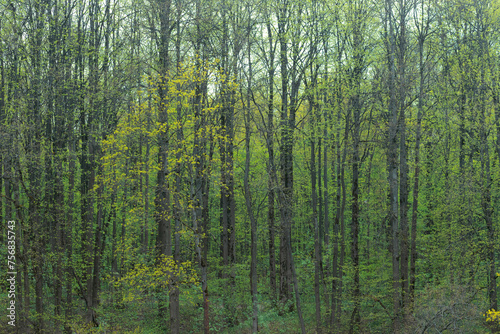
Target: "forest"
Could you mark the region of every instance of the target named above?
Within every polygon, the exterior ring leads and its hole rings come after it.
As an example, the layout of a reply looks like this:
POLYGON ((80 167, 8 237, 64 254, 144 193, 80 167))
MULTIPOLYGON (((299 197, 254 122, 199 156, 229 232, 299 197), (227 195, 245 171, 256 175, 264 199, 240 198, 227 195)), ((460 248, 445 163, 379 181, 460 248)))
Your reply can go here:
POLYGON ((86 333, 149 334, 230 333, 500 333, 498 298, 500 283, 500 0, 101 0, 0 0, 0 254, 3 264, 0 277, 1 333, 39 334, 86 333))

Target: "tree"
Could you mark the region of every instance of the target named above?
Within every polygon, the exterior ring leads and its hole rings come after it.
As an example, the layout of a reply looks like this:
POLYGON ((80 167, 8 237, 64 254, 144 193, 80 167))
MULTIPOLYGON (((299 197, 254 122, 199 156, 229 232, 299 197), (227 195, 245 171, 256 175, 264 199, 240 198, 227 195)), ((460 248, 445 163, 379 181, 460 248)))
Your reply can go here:
POLYGON ((392 256, 393 307, 394 315, 393 331, 397 333, 401 330, 400 307, 400 272, 399 235, 398 208, 398 154, 397 139, 398 125, 397 98, 395 55, 396 42, 395 41, 393 10, 393 4, 392 0, 387 0, 385 4, 385 24, 384 29, 388 63, 388 90, 389 98, 387 118, 387 161, 389 192, 389 224, 391 228, 392 244, 391 250, 392 256))

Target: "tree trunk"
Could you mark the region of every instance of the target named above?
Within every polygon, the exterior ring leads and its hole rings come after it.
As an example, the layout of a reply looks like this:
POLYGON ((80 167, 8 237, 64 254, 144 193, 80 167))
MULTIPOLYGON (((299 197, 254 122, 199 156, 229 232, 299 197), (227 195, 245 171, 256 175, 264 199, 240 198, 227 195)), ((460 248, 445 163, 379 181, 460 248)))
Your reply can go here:
POLYGON ((275 71, 274 64, 275 49, 273 41, 273 32, 269 18, 266 23, 270 52, 269 68, 268 73, 268 87, 267 130, 268 169, 268 219, 269 241, 269 256, 270 278, 271 299, 275 304, 277 295, 276 275, 275 240, 275 182, 277 179, 274 155, 274 75, 275 71))
POLYGON ((405 72, 406 68, 406 17, 407 13, 406 0, 402 0, 400 4, 399 13, 400 11, 399 30, 398 57, 399 96, 398 94, 399 105, 399 160, 400 158, 399 167, 400 172, 399 179, 399 188, 400 195, 399 199, 400 223, 400 241, 401 257, 400 261, 402 289, 402 312, 405 313, 405 309, 409 303, 409 286, 408 275, 409 255, 408 202, 408 172, 407 155, 406 132, 406 120, 405 116, 406 106, 406 87, 408 85, 405 72))
POLYGON ((245 162, 244 185, 246 209, 250 219, 251 225, 251 289, 253 314, 252 329, 252 333, 258 333, 258 326, 257 283, 258 278, 257 271, 257 222, 253 213, 251 193, 249 182, 250 162, 250 138, 251 134, 250 125, 250 111, 251 113, 250 105, 251 87, 252 69, 250 47, 250 42, 248 42, 248 51, 249 69, 246 107, 245 122, 245 151, 246 153, 245 162))
POLYGON ((288 6, 287 3, 280 5, 278 15, 278 36, 280 48, 281 84, 282 93, 281 96, 281 142, 280 149, 281 153, 280 158, 281 186, 278 193, 280 209, 281 230, 280 237, 280 287, 279 291, 280 297, 280 302, 284 304, 290 299, 292 285, 292 274, 291 270, 290 257, 288 253, 288 245, 290 244, 291 232, 292 206, 293 184, 293 163, 292 159, 293 135, 293 129, 290 128, 290 117, 288 114, 288 68, 287 43, 287 38, 285 34, 287 28, 288 12, 288 6))
MULTIPOLYGON (((221 208, 222 244, 221 250, 224 268, 223 277, 227 277, 230 263, 234 262, 235 232, 235 214, 233 165, 234 113, 234 94, 233 89, 230 84, 232 80, 231 76, 237 74, 230 71, 229 50, 229 32, 227 12, 228 4, 224 0, 222 11, 222 43, 221 68, 225 76, 222 86, 222 106, 221 117, 222 137, 220 141, 221 171, 221 189, 220 198, 221 208)), ((232 55, 236 58, 237 54, 232 55)))
POLYGON ((346 146, 342 152, 342 142, 347 143, 349 139, 349 116, 346 117, 344 129, 344 140, 341 139, 342 101, 343 100, 341 86, 344 82, 339 75, 336 90, 337 118, 335 146, 336 146, 336 166, 331 169, 336 170, 336 181, 337 185, 336 202, 336 212, 334 228, 334 248, 332 268, 333 273, 332 292, 332 307, 331 324, 332 330, 340 330, 342 311, 343 270, 345 251, 345 229, 344 216, 346 201, 345 172, 345 164, 347 152, 346 146))
MULTIPOLYGON (((313 134, 310 142, 311 160, 311 191, 312 207, 313 211, 312 218, 314 226, 314 247, 315 251, 314 268, 314 290, 315 300, 316 332, 321 334, 321 310, 320 287, 320 253, 319 238, 320 240, 318 221, 317 203, 316 182, 316 174, 315 151, 315 139, 313 134)), ((315 133, 314 124, 312 133, 315 133)))
POLYGON ((393 5, 392 0, 386 0, 385 17, 386 21, 386 25, 388 65, 389 76, 388 81, 389 103, 388 110, 387 159, 389 194, 389 219, 392 235, 392 246, 391 250, 392 256, 392 277, 393 299, 393 333, 400 333, 401 329, 401 316, 400 263, 399 236, 398 207, 398 116, 396 84, 395 51, 395 40, 393 14, 393 5), (389 26, 387 31, 387 25, 389 26))
POLYGON ((413 314, 415 293, 416 275, 416 266, 417 252, 416 245, 417 229, 418 207, 420 168, 420 153, 421 131, 421 127, 423 115, 424 99, 424 87, 425 83, 424 66, 424 49, 423 49, 428 27, 427 25, 424 32, 424 28, 422 25, 418 38, 419 66, 419 88, 418 103, 417 120, 415 140, 415 157, 414 163, 415 167, 414 176, 412 214, 411 231, 411 243, 410 271, 409 294, 409 312, 413 314))
POLYGON ((352 153, 352 210, 351 233, 351 258, 354 269, 354 286, 353 290, 354 308, 351 316, 350 333, 358 332, 360 328, 360 301, 361 295, 360 288, 359 265, 359 176, 360 160, 359 147, 361 131, 361 103, 360 99, 361 89, 361 82, 364 64, 364 56, 362 48, 363 42, 361 22, 362 14, 362 4, 355 3, 351 9, 354 15, 353 20, 354 21, 353 34, 354 53, 353 57, 354 65, 351 78, 353 94, 351 98, 351 105, 353 125, 353 136, 352 140, 353 144, 352 153))
MULTIPOLYGON (((170 191, 168 181, 168 160, 169 138, 169 126, 168 113, 166 109, 167 95, 168 70, 170 63, 169 53, 168 55, 171 30, 171 23, 170 18, 171 4, 171 0, 157 0, 153 5, 153 9, 158 12, 160 24, 159 49, 160 80, 158 90, 160 102, 159 121, 166 129, 158 134, 158 164, 160 168, 158 171, 155 198, 155 219, 158 226, 157 231, 156 248, 157 264, 161 263, 164 256, 168 257, 172 256, 172 252, 170 208, 170 191)), ((170 292, 170 311, 175 310, 179 301, 175 299, 175 291, 176 287, 169 286, 170 292), (174 298, 171 297, 174 292, 174 298)), ((162 320, 166 315, 166 301, 164 301, 164 294, 159 299, 159 315, 162 320)), ((178 333, 178 328, 170 321, 171 329, 172 333, 178 333)))

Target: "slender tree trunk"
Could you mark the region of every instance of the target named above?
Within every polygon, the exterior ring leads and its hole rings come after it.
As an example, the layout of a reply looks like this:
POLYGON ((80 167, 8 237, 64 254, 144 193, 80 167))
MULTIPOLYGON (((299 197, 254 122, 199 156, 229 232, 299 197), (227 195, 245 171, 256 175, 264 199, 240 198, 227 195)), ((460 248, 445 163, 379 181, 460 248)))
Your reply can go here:
POLYGON ((275 182, 277 179, 274 155, 274 74, 275 70, 274 65, 275 47, 273 41, 273 32, 270 22, 268 18, 266 25, 269 43, 270 53, 268 76, 268 88, 267 133, 268 167, 268 219, 269 241, 269 257, 270 277, 271 301, 276 302, 277 293, 276 276, 275 239, 275 182))
POLYGON ((405 313, 405 309, 409 303, 409 285, 408 276, 409 272, 408 268, 409 262, 409 239, 408 216, 408 172, 407 155, 406 132, 406 120, 405 116, 406 106, 406 88, 408 84, 406 77, 406 45, 407 41, 406 32, 406 20, 407 10, 406 0, 401 0, 399 10, 400 14, 399 27, 398 60, 399 93, 398 98, 400 106, 399 109, 399 161, 400 168, 399 183, 400 193, 399 197, 400 225, 400 241, 401 257, 400 261, 402 289, 402 312, 405 313))
POLYGON ((352 131, 353 135, 352 142, 353 142, 352 155, 352 207, 351 236, 351 258, 354 269, 354 286, 353 290, 354 308, 351 316, 350 333, 358 332, 360 325, 360 297, 361 299, 359 268, 359 178, 360 158, 359 149, 361 130, 361 103, 360 99, 361 89, 361 83, 364 64, 364 57, 362 49, 363 42, 361 22, 362 16, 362 3, 354 3, 352 8, 354 24, 353 33, 353 43, 355 47, 353 56, 354 66, 352 73, 353 95, 351 98, 351 104, 353 127, 352 131))
MULTIPOLYGON (((312 207, 313 211, 312 218, 314 226, 314 247, 315 251, 314 272, 314 290, 315 300, 316 332, 321 334, 321 310, 320 287, 320 267, 319 269, 320 262, 319 231, 318 220, 317 203, 316 180, 315 145, 315 137, 313 133, 310 140, 311 162, 311 191, 312 207)), ((312 133, 315 132, 314 125, 312 133)))
MULTIPOLYGON (((326 118, 325 120, 323 136, 325 138, 325 142, 323 148, 323 179, 324 189, 323 193, 324 209, 324 217, 319 217, 325 219, 323 220, 324 232, 324 248, 327 252, 330 247, 330 238, 329 233, 330 233, 329 210, 329 204, 328 181, 328 151, 329 147, 328 132, 327 128, 328 126, 326 118)), ((330 309, 330 300, 331 298, 328 286, 327 285, 327 280, 323 279, 325 303, 327 307, 327 310, 330 309)), ((322 264, 325 266, 323 271, 325 277, 330 277, 329 267, 329 263, 322 256, 322 264)))
MULTIPOLYGON (((317 194, 318 212, 317 216, 318 218, 319 232, 320 256, 322 253, 322 249, 324 236, 323 215, 324 217, 323 210, 323 200, 322 171, 323 167, 322 158, 322 138, 320 134, 317 139, 318 148, 317 149, 318 162, 317 165, 317 188, 318 186, 317 194)), ((321 116, 318 112, 317 115, 317 118, 320 122, 321 116)), ((315 109, 319 109, 319 105, 315 105, 315 109)), ((320 126, 318 126, 317 129, 319 133, 320 126)), ((321 266, 322 268, 322 261, 320 261, 321 266)), ((313 86, 317 86, 316 82, 313 86)))
MULTIPOLYGON (((171 6, 171 0, 158 0, 153 3, 153 9, 159 13, 160 29, 159 44, 160 80, 158 90, 160 102, 159 121, 166 129, 158 134, 158 163, 159 167, 157 178, 157 183, 155 192, 155 219, 158 226, 157 230, 156 249, 157 264, 161 263, 164 256, 168 257, 172 256, 172 247, 171 234, 172 236, 170 213, 170 191, 168 181, 168 176, 169 172, 168 165, 169 135, 169 125, 168 114, 166 108, 168 80, 167 73, 170 63, 169 53, 168 55, 171 30, 171 22, 170 18, 171 6)), ((161 319, 166 318, 166 304, 163 293, 159 300, 159 315, 161 319)), ((176 309, 178 302, 175 298, 175 286, 169 286, 170 302, 170 309, 176 309), (174 291, 174 298, 171 297, 174 291)), ((172 333, 178 333, 178 329, 170 320, 170 324, 172 333)))
POLYGON ((65 60, 61 60, 61 46, 56 44, 56 40, 63 40, 63 27, 58 25, 59 17, 59 7, 56 2, 53 6, 49 21, 50 28, 49 37, 49 41, 51 45, 49 48, 49 86, 50 84, 49 103, 50 107, 54 116, 54 133, 50 136, 52 137, 53 163, 55 167, 52 174, 54 183, 52 190, 53 205, 52 214, 54 221, 54 246, 53 250, 56 255, 56 259, 53 268, 55 274, 54 281, 54 333, 61 333, 62 325, 61 319, 62 319, 63 282, 64 278, 63 271, 63 261, 65 253, 64 233, 65 233, 63 224, 65 215, 64 204, 63 160, 65 155, 65 149, 66 145, 65 138, 57 135, 65 132, 64 122, 65 116, 61 107, 64 105, 63 97, 65 93, 64 89, 57 77, 65 77, 64 72, 65 60))
POLYGON ((94 233, 93 229, 94 211, 94 205, 93 190, 95 182, 95 172, 91 162, 95 162, 94 149, 94 144, 92 139, 88 139, 88 152, 85 151, 87 156, 83 159, 88 159, 89 163, 86 164, 85 193, 86 195, 85 204, 82 208, 84 210, 84 239, 82 236, 82 245, 85 250, 85 264, 84 281, 86 285, 85 296, 87 311, 86 309, 85 321, 93 326, 97 326, 96 314, 94 308, 92 297, 93 280, 92 280, 94 245, 94 233))
MULTIPOLYGON (((68 167, 67 171, 68 175, 68 193, 66 207, 66 218, 63 225, 63 243, 65 251, 65 257, 64 270, 66 295, 63 305, 65 313, 64 316, 64 333, 71 333, 71 328, 69 325, 69 320, 73 314, 73 278, 74 268, 72 267, 73 245, 73 229, 75 218, 75 213, 74 209, 75 201, 74 194, 76 189, 75 184, 76 147, 75 146, 75 120, 67 121, 67 126, 65 130, 69 133, 69 137, 67 141, 67 151, 68 167)), ((66 87, 62 90, 65 92, 63 100, 63 106, 64 110, 70 110, 74 112, 76 106, 74 96, 69 87, 66 87)), ((65 81, 72 82, 72 77, 71 62, 67 60, 64 64, 64 72, 65 81)), ((68 22, 65 32, 69 39, 71 36, 71 21, 68 22)), ((66 58, 71 56, 71 51, 68 47, 63 56, 66 58)))
POLYGON ((344 215, 346 200, 345 175, 345 164, 347 153, 346 146, 342 152, 342 141, 347 143, 349 139, 349 121, 350 117, 346 116, 344 131, 344 140, 341 139, 342 99, 341 86, 343 83, 340 77, 338 78, 336 95, 337 113, 336 138, 335 142, 336 150, 336 167, 331 169, 336 170, 336 183, 337 188, 336 199, 336 212, 334 228, 334 248, 332 268, 333 272, 332 292, 332 307, 331 324, 332 330, 336 330, 340 331, 342 310, 343 271, 343 267, 345 254, 345 234, 344 215))
MULTIPOLYGON (((330 150, 332 145, 330 135, 328 130, 330 126, 331 114, 324 110, 323 136, 324 140, 323 153, 323 178, 324 190, 323 194, 324 206, 324 217, 319 217, 324 219, 323 223, 324 227, 324 249, 328 252, 330 249, 330 231, 329 208, 329 200, 330 202, 328 187, 328 150, 330 150)), ((328 38, 324 37, 323 43, 324 43, 323 49, 325 53, 325 57, 326 61, 324 65, 324 81, 329 82, 328 72, 329 68, 328 59, 329 61, 328 50, 328 38)), ((331 307, 330 302, 332 296, 330 294, 325 280, 323 281, 325 292, 325 302, 328 311, 331 307)), ((331 277, 329 262, 327 261, 323 261, 325 277, 331 277)), ((326 89, 324 92, 324 105, 330 107, 331 105, 326 89)))
POLYGON ((367 227, 366 253, 367 264, 370 265, 371 249, 373 247, 370 243, 371 239, 371 230, 372 226, 371 209, 371 180, 372 175, 373 159, 375 151, 375 147, 371 149, 369 166, 367 172, 366 191, 369 195, 366 201, 366 215, 367 223, 366 221, 367 227))
MULTIPOLYGON (((29 311, 31 304, 30 294, 30 290, 29 265, 29 258, 32 251, 29 246, 29 236, 32 232, 33 228, 29 225, 25 227, 22 237, 22 242, 23 246, 22 251, 22 256, 24 260, 22 269, 23 273, 23 283, 24 301, 23 320, 24 322, 23 327, 27 327, 29 320, 29 311)), ((21 170, 20 165, 18 160, 17 173, 22 182, 21 175, 21 170)), ((33 211, 30 205, 29 212, 30 213, 33 211)), ((17 199, 16 203, 19 203, 19 199, 17 199)))
MULTIPOLYGON (((95 233, 95 238, 93 242, 93 266, 91 279, 92 283, 91 294, 90 292, 88 297, 91 302, 92 307, 96 308, 99 304, 100 282, 101 256, 101 251, 103 247, 103 221, 104 219, 102 193, 103 193, 103 185, 100 181, 97 186, 97 191, 96 198, 97 204, 96 223, 97 227, 95 233)), ((102 176, 102 164, 99 164, 98 170, 98 174, 102 176)))
MULTIPOLYGON (((150 141, 149 137, 146 137, 146 149, 144 161, 144 166, 145 164, 144 170, 145 174, 144 176, 145 180, 144 201, 145 205, 144 210, 144 252, 148 254, 149 246, 149 225, 148 223, 149 219, 150 195, 149 197, 150 192, 149 179, 149 167, 150 145, 150 141)), ((146 129, 148 131, 150 131, 150 124, 151 120, 149 111, 148 110, 146 124, 147 122, 146 129)), ((114 225, 115 220, 113 220, 114 225)))
MULTIPOLYGON (((208 164, 205 159, 205 172, 203 180, 203 209, 202 213, 203 219, 203 227, 202 232, 204 236, 202 241, 203 243, 203 256, 201 260, 201 281, 203 296, 204 320, 203 318, 204 326, 204 333, 209 334, 210 330, 209 305, 208 280, 208 262, 209 240, 209 197, 210 189, 209 174, 210 172, 208 164)), ((214 150, 213 136, 210 140, 209 161, 212 161, 214 150)), ((203 93, 206 97, 206 85, 204 85, 203 93)))
MULTIPOLYGON (((208 158, 208 162, 204 160, 205 164, 204 169, 206 171, 203 176, 203 208, 202 212, 203 220, 203 228, 202 232, 204 236, 203 239, 203 256, 201 260, 201 282, 203 294, 204 322, 204 334, 210 334, 209 304, 208 279, 208 264, 209 238, 209 205, 210 183, 209 177, 211 173, 210 165, 213 158, 214 148, 214 140, 211 133, 209 138, 210 145, 208 158)), ((202 88, 204 99, 204 105, 206 104, 207 88, 206 81, 202 88)))
MULTIPOLYGON (((62 172, 63 172, 63 162, 61 156, 63 152, 65 144, 60 139, 56 144, 58 154, 56 154, 57 164, 55 179, 54 192, 53 196, 55 201, 55 232, 56 236, 55 251, 57 258, 55 265, 55 273, 56 275, 54 285, 55 308, 54 312, 56 317, 55 324, 55 332, 60 333, 61 331, 62 301, 63 300, 62 293, 63 281, 64 277, 63 272, 63 261, 65 253, 64 233, 66 232, 63 224, 64 220, 64 192, 62 172)), ((62 124, 58 124, 59 131, 62 132, 62 124)))
MULTIPOLYGON (((112 211, 114 214, 115 219, 113 219, 112 229, 111 242, 111 266, 112 276, 115 277, 118 273, 118 264, 117 257, 118 259, 117 248, 117 227, 116 210, 118 203, 117 204, 115 200, 113 207, 112 205, 112 211)), ((116 197, 118 185, 115 183, 113 191, 113 195, 116 197)), ((116 168, 114 168, 113 171, 113 177, 116 181, 116 168)))
MULTIPOLYGON (((360 324, 360 301, 361 295, 360 288, 359 265, 359 159, 360 123, 360 116, 359 93, 356 91, 353 103, 353 150, 352 157, 353 161, 352 170, 352 211, 351 234, 351 258, 354 269, 354 289, 353 293, 354 303, 354 307, 351 318, 350 333, 358 332, 360 324)), ((359 92, 359 86, 355 88, 359 92)))
MULTIPOLYGON (((33 69, 32 90, 30 93, 30 97, 32 109, 31 125, 33 133, 30 140, 30 149, 33 158, 29 165, 28 170, 30 181, 30 198, 29 209, 33 227, 34 236, 34 243, 32 249, 34 255, 33 260, 33 267, 35 282, 35 310, 36 314, 34 327, 35 333, 41 333, 44 331, 43 288, 44 283, 43 268, 43 256, 45 252, 46 243, 44 230, 42 222, 43 219, 40 205, 42 188, 41 181, 41 170, 39 167, 42 162, 40 158, 42 150, 41 145, 43 131, 41 128, 42 124, 41 77, 42 29, 44 29, 44 8, 40 3, 36 3, 34 10, 36 30, 32 47, 32 63, 33 69)), ((29 285, 29 278, 25 277, 29 285)))
POLYGON ((281 96, 281 141, 280 152, 281 188, 278 193, 279 197, 281 227, 280 244, 280 287, 279 291, 280 297, 280 302, 283 304, 291 298, 292 276, 290 260, 290 255, 288 254, 291 235, 292 204, 293 186, 293 173, 292 150, 293 144, 292 140, 293 136, 290 126, 290 117, 288 114, 288 71, 287 40, 286 34, 288 15, 288 4, 280 4, 278 16, 278 36, 280 48, 281 84, 282 93, 281 96))
POLYGON ((388 79, 389 98, 388 115, 387 159, 389 192, 389 221, 391 229, 392 239, 392 246, 391 250, 392 256, 392 277, 393 299, 393 332, 398 334, 401 330, 401 296, 400 281, 401 277, 400 272, 399 229, 398 212, 398 133, 398 118, 396 85, 395 52, 393 8, 392 0, 386 0, 386 24, 388 63, 389 78, 388 79))
POLYGON ((419 57, 419 88, 418 105, 415 144, 415 157, 414 163, 415 167, 414 176, 413 199, 412 210, 411 235, 411 247, 410 270, 409 295, 409 312, 412 313, 414 308, 414 302, 416 278, 416 266, 417 252, 416 245, 417 229, 418 207, 419 186, 420 168, 420 153, 421 131, 421 127, 423 114, 424 98, 424 86, 425 82, 423 49, 425 37, 421 34, 418 41, 419 57))
POLYGON ((252 333, 258 333, 258 312, 257 297, 258 293, 257 288, 257 282, 258 278, 257 271, 257 222, 253 213, 251 193, 249 181, 250 165, 250 139, 251 135, 250 124, 250 114, 251 110, 250 105, 251 88, 252 70, 250 41, 248 41, 248 51, 249 69, 246 107, 247 107, 245 118, 245 149, 246 155, 245 162, 244 185, 246 209, 250 219, 251 225, 251 283, 252 305, 253 312, 252 333))
MULTIPOLYGON (((200 237, 203 232, 207 230, 208 211, 208 198, 202 193, 204 189, 208 189, 208 185, 209 171, 205 168, 210 161, 206 161, 206 152, 208 132, 207 126, 208 118, 205 113, 204 106, 207 86, 206 85, 206 78, 202 77, 203 65, 202 60, 199 56, 196 62, 196 76, 203 79, 201 82, 197 82, 195 88, 195 93, 193 106, 195 119, 194 123, 194 132, 193 153, 194 163, 189 165, 189 171, 191 179, 190 190, 193 202, 191 211, 193 226, 193 230, 195 234, 194 242, 196 257, 201 273, 201 282, 203 295, 204 313, 204 333, 209 333, 208 294, 207 267, 207 262, 206 253, 208 249, 208 245, 201 245, 200 242, 203 241, 200 237)), ((197 43, 196 50, 199 55, 201 44, 197 43)), ((199 6, 197 2, 197 15, 199 15, 199 6)), ((213 153, 213 147, 209 154, 210 157, 213 153)), ((176 239, 176 248, 178 243, 176 239)))
MULTIPOLYGON (((203 296, 203 307, 204 311, 203 318, 203 326, 205 334, 209 334, 210 330, 208 279, 208 268, 209 236, 209 224, 210 220, 209 209, 210 184, 211 164, 214 152, 214 140, 212 132, 207 130, 211 115, 204 113, 202 123, 205 127, 203 131, 202 145, 205 150, 208 143, 206 143, 208 135, 210 144, 208 155, 208 160, 204 157, 201 168, 203 169, 201 184, 201 203, 202 209, 201 213, 202 217, 201 233, 203 233, 201 240, 203 249, 201 254, 198 259, 201 273, 201 285, 203 296)), ((203 34, 201 22, 202 18, 201 14, 202 10, 202 6, 201 1, 197 0, 195 4, 196 16, 196 30, 195 53, 197 56, 196 62, 197 72, 197 76, 201 77, 202 66, 206 63, 204 48, 203 34)), ((202 81, 197 83, 196 92, 197 93, 194 108, 201 108, 207 104, 207 91, 208 87, 206 77, 202 81)))
POLYGON ((231 78, 229 59, 229 31, 227 13, 228 4, 223 0, 222 11, 222 44, 221 67, 225 76, 222 86, 222 112, 221 117, 222 137, 220 143, 221 169, 221 186, 220 201, 221 205, 222 245, 221 249, 223 265, 223 277, 227 277, 229 266, 234 257, 233 253, 234 249, 232 237, 232 230, 234 219, 234 203, 232 167, 233 167, 232 158, 232 123, 233 113, 232 98, 233 92, 229 85, 231 78))

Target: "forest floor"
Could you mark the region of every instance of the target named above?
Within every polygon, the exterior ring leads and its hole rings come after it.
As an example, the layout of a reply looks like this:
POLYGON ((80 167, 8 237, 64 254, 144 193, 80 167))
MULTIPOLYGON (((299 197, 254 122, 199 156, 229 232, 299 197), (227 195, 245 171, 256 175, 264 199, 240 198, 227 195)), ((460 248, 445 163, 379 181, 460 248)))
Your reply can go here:
MULTIPOLYGON (((493 326, 486 323, 477 305, 470 303, 466 292, 458 288, 453 289, 443 288, 427 288, 418 294, 419 303, 415 309, 415 315, 408 333, 456 333, 473 334, 500 333, 500 325, 493 326)), ((92 329, 85 327, 82 321, 84 314, 75 314, 71 326, 74 334, 169 334, 167 315, 160 322, 157 299, 152 292, 125 302, 118 302, 123 296, 101 293, 101 305, 97 310, 97 320, 100 326, 92 329)), ((249 290, 242 288, 248 284, 248 276, 238 275, 232 289, 225 279, 213 279, 210 299, 210 333, 245 334, 252 334, 252 312, 249 290)), ((293 301, 281 308, 272 305, 263 281, 259 283, 260 292, 258 305, 259 311, 259 332, 267 334, 300 334, 300 327, 293 301)), ((201 293, 198 287, 192 286, 188 289, 184 290, 180 297, 181 321, 181 334, 194 334, 203 333, 203 313, 201 293)), ((380 316, 381 312, 375 309, 381 304, 372 300, 362 308, 366 311, 362 316, 360 333, 391 333, 391 323, 389 318, 380 316)), ((306 331, 309 334, 316 334, 315 321, 314 296, 309 290, 301 294, 306 331)), ((343 328, 337 333, 348 333, 350 316, 349 308, 345 307, 342 316, 343 328)), ((4 318, 0 323, 0 334, 16 333, 4 318)), ((325 308, 322 313, 323 322, 326 326, 329 319, 329 312, 325 308)), ((0 305, 7 305, 8 301, 7 294, 0 294, 0 305)), ((84 309, 83 301, 74 301, 83 304, 74 309, 84 309)), ((48 316, 46 324, 51 323, 54 319, 48 316)), ((328 329, 325 325, 322 333, 329 333, 328 329)), ((46 309, 47 314, 53 314, 53 310, 46 309)), ((32 333, 26 330, 24 334, 32 333)))

